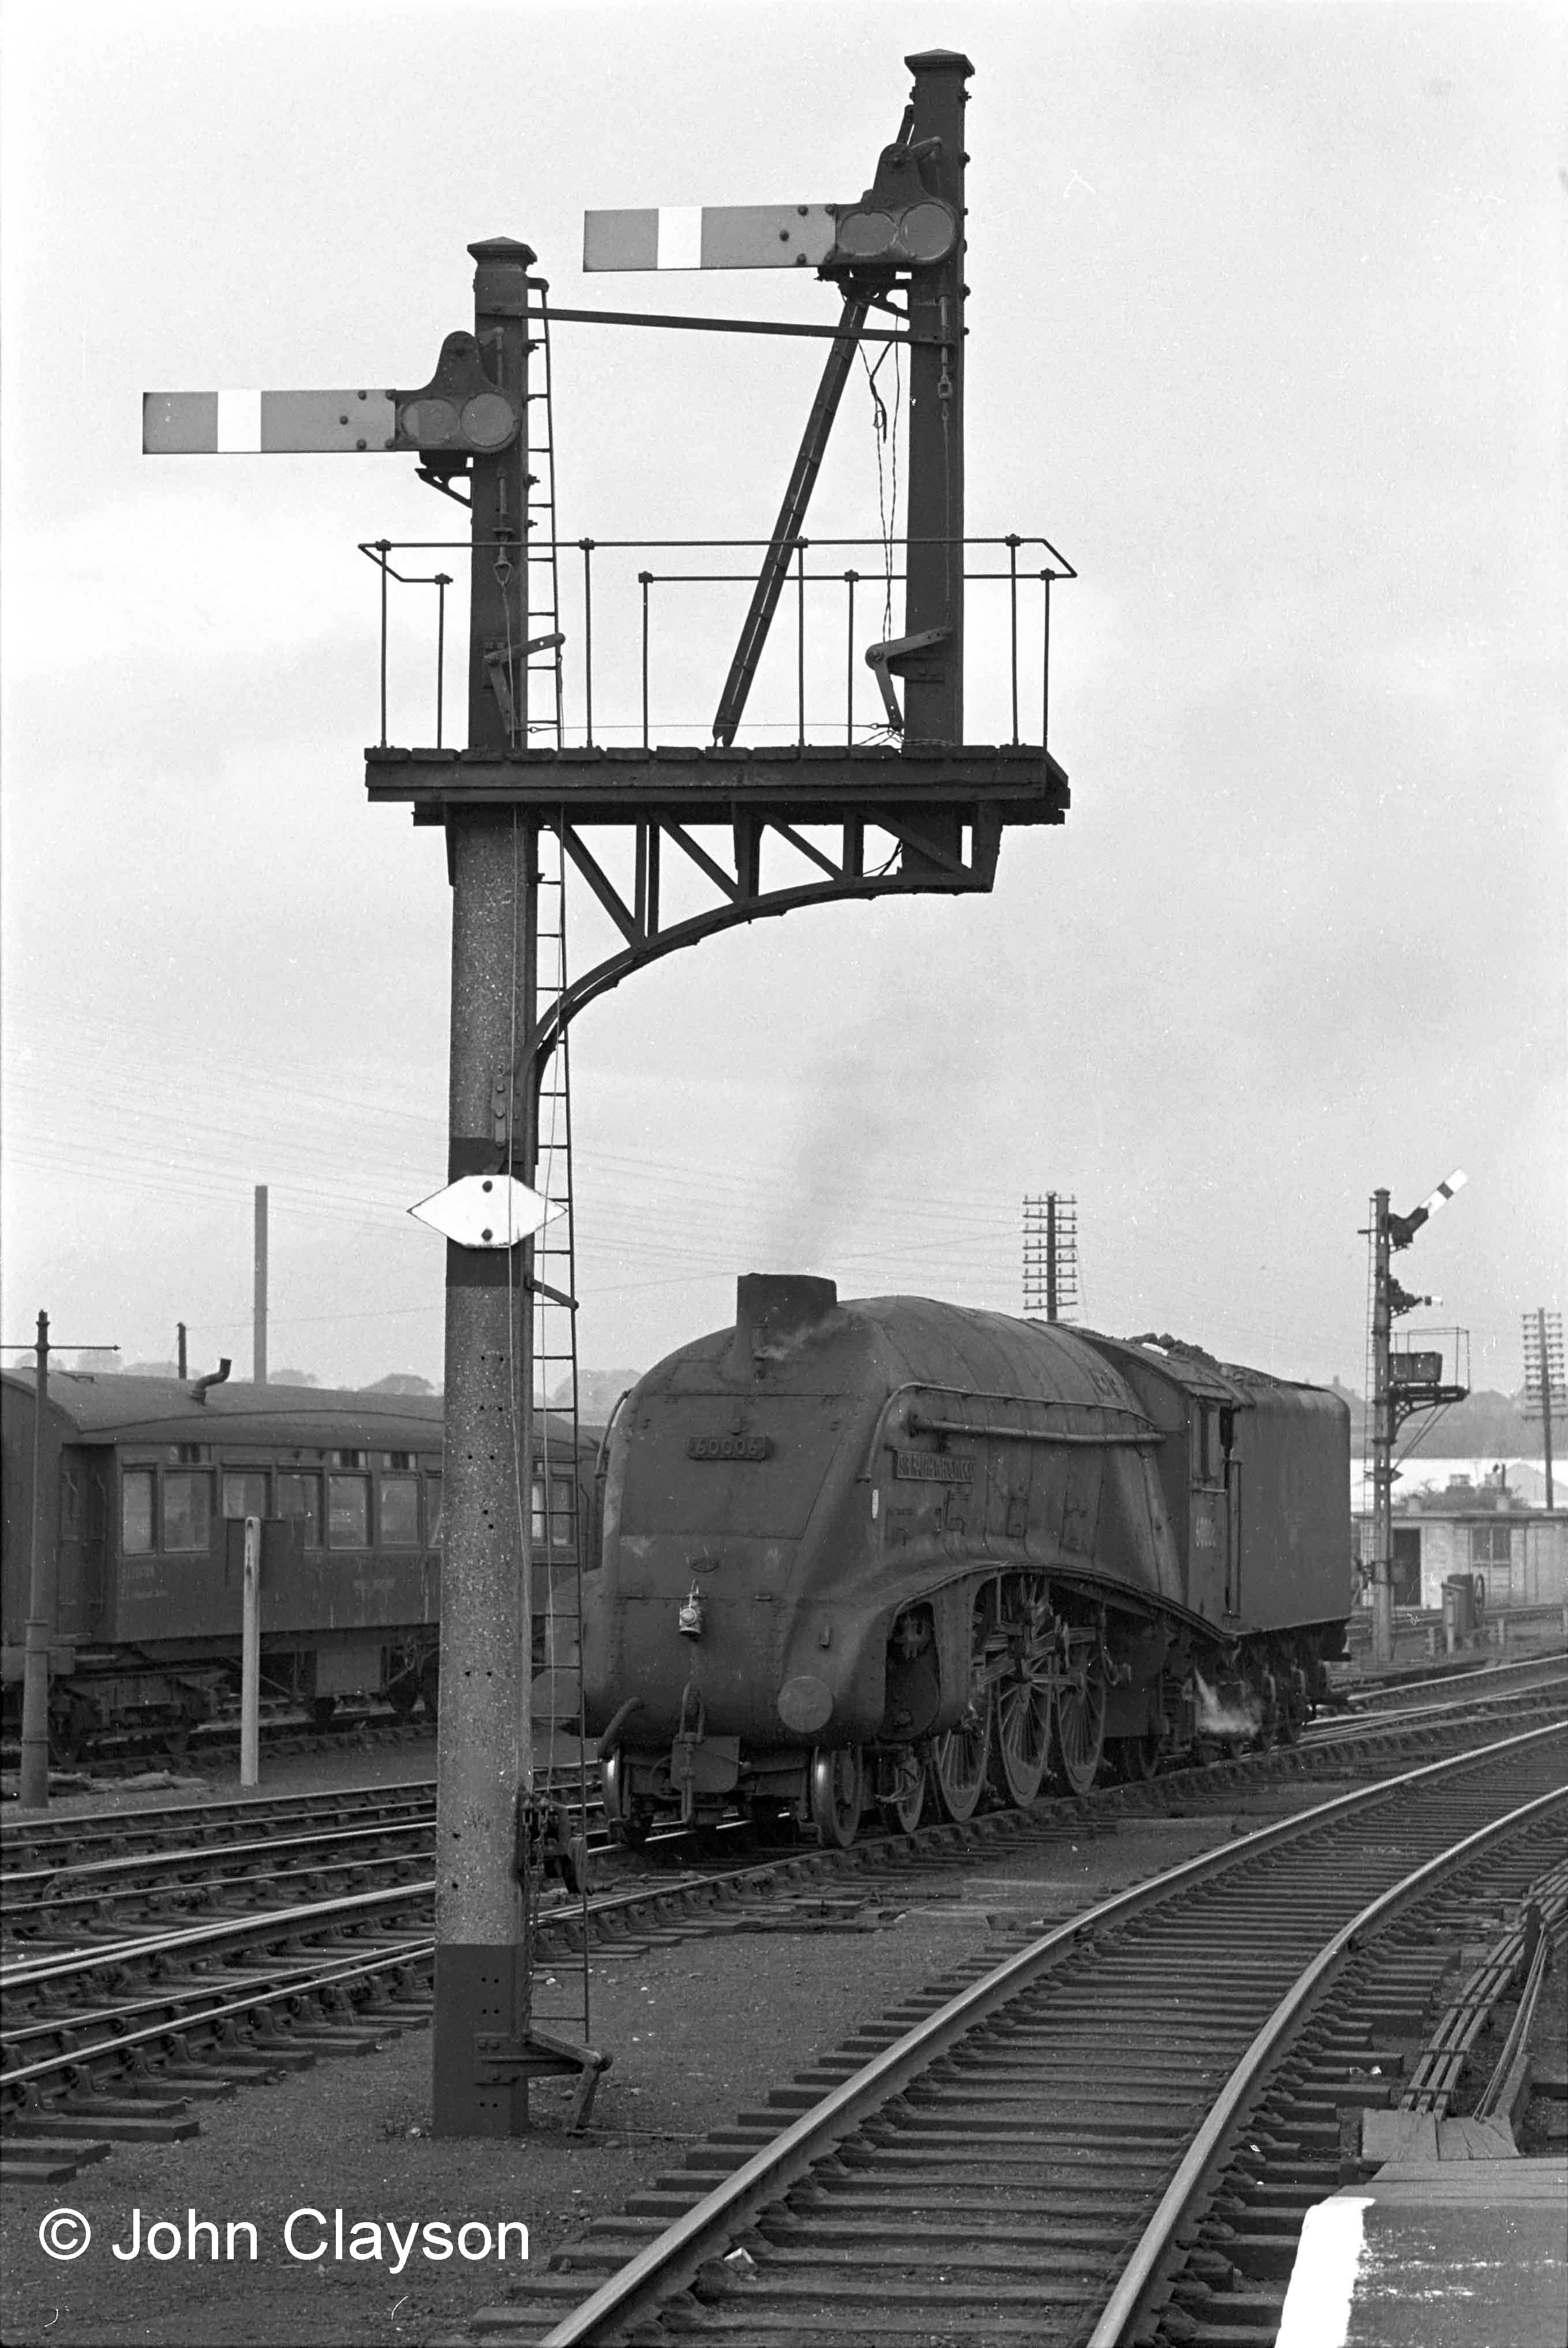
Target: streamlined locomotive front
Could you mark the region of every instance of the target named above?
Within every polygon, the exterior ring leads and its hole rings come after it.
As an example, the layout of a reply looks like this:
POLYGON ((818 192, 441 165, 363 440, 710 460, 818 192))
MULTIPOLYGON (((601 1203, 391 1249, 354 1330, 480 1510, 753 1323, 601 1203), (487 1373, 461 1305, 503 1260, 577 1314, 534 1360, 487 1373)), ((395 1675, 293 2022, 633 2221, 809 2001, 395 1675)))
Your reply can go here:
POLYGON ((1176 1555, 1147 1456, 1161 1441, 1119 1375, 1077 1335, 909 1297, 839 1303, 831 1282, 754 1276, 739 1282, 737 1325, 672 1355, 636 1387, 617 1424, 608 1468, 603 1565, 586 1611, 584 1651, 591 1725, 605 1732, 607 1803, 624 1830, 671 1803, 693 1818, 738 1798, 762 1809, 789 1808, 841 1841, 868 1803, 906 1825, 918 1816, 928 1785, 948 1816, 968 1816, 988 1784, 1010 1799, 1029 1800, 1044 1777, 1055 1710, 1078 1751, 1090 1659, 1101 1643, 1087 1589, 1108 1546, 1122 1589, 1176 1595, 1176 1555))

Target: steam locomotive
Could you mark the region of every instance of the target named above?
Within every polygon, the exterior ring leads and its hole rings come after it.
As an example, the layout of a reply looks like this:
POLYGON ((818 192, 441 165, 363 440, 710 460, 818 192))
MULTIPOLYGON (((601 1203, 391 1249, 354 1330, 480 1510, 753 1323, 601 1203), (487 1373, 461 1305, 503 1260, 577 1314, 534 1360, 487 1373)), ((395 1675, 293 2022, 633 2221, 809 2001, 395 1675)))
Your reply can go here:
POLYGON ((1170 1337, 1127 1340, 905 1296, 841 1303, 830 1279, 752 1275, 739 1279, 736 1323, 674 1353, 634 1387, 610 1429, 600 1565, 587 1578, 582 1650, 589 1726, 600 1735, 605 1807, 623 1839, 639 1840, 661 1815, 702 1821, 738 1805, 764 1819, 792 1816, 829 1844, 847 1847, 868 1814, 909 1830, 926 1810, 961 1822, 985 1802, 1027 1806, 1046 1786, 1082 1794, 1109 1766, 1135 1778, 1195 1749, 1296 1737, 1343 1646, 1352 1581, 1347 1409, 1334 1394, 1221 1362, 1170 1337))

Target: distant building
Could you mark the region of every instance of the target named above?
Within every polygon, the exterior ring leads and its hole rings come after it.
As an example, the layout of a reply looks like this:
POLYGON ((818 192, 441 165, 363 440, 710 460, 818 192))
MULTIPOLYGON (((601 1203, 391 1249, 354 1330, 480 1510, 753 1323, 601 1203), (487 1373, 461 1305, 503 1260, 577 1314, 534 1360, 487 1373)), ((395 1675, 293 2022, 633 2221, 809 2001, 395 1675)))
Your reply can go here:
MULTIPOLYGON (((1472 1578, 1487 1609, 1568 1603, 1568 1508, 1543 1509, 1544 1468, 1537 1462, 1512 1460, 1490 1464, 1423 1461, 1419 1484, 1410 1479, 1410 1462, 1396 1491, 1392 1525, 1395 1603, 1430 1609, 1441 1606, 1444 1581, 1458 1574, 1472 1578), (1447 1469, 1440 1483, 1433 1471, 1447 1469)), ((1356 1519, 1358 1554, 1369 1548, 1369 1516, 1358 1510, 1356 1519)))

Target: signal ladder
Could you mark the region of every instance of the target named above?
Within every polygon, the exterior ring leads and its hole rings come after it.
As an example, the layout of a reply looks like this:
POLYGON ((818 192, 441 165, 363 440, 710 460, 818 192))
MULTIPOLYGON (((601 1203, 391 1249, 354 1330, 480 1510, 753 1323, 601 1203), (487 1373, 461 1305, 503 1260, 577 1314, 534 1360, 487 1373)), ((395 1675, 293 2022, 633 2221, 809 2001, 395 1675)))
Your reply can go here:
MULTIPOLYGON (((533 1733, 536 1788, 555 1811, 553 1832, 531 1838, 525 1914, 531 1940, 545 1887, 545 1861, 551 1848, 575 1850, 581 1959, 556 1961, 543 1976, 530 1955, 533 2024, 557 2035, 590 2044, 586 1843, 590 1791, 581 1673, 583 1549, 595 1531, 580 1506, 579 1369, 575 1323, 576 1282, 569 1044, 560 1030, 540 1085, 537 1188, 561 1211, 543 1225, 532 1246, 532 1488, 530 1497, 533 1733)), ((549 317, 544 283, 530 280, 528 330, 541 388, 529 392, 527 416, 529 646, 519 704, 525 740, 560 747, 564 738, 549 317)), ((566 860, 560 829, 542 825, 538 831, 537 956, 533 1011, 535 1028, 556 1009, 567 985, 566 860)))

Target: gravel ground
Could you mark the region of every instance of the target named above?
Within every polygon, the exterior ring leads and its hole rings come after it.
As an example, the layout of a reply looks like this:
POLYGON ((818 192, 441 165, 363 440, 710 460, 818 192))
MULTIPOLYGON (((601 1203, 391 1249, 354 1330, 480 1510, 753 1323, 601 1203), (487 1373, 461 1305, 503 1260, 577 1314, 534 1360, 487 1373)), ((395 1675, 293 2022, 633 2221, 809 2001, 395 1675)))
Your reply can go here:
MULTIPOLYGON (((15 1798, 15 1777, 8 1771, 0 1781, 0 1838, 13 1822, 34 1822, 43 1816, 67 1818, 144 1807, 162 1807, 242 1798, 237 1756, 220 1767, 178 1771, 150 1768, 133 1776, 86 1780, 78 1784, 64 1779, 53 1780, 47 1813, 22 1809, 15 1798)), ((350 1732, 327 1750, 270 1756, 263 1749, 259 1787, 245 1790, 262 1796, 310 1793, 335 1788, 435 1780, 436 1746, 433 1734, 410 1734, 392 1741, 350 1732)))
MULTIPOLYGON (((536 2134, 507 2142, 432 2141, 428 2135, 429 2034, 417 2027, 369 2056, 332 2061, 205 2109, 200 2137, 181 2146, 119 2148, 66 2187, 15 2188, 0 2222, 5 2264, 0 2325, 5 2343, 234 2348, 374 2348, 440 2335, 527 2278, 520 2258, 431 2260, 417 2250, 400 2274, 385 2232, 379 2257, 335 2256, 334 2212, 344 2210, 346 2251, 356 2222, 429 2220, 527 2223, 532 2265, 679 2159, 683 2147, 758 2101, 849 2033, 988 1941, 988 1915, 1061 1916, 1233 1833, 1231 1818, 1141 1823, 1074 1843, 1057 1839, 1021 1852, 979 1849, 972 1865, 887 1930, 846 1934, 818 1930, 663 1945, 593 1966, 593 2036, 614 2055, 586 2138, 567 2137, 561 2125, 564 2089, 535 2087, 536 2134), (79 2261, 50 2262, 36 2239, 41 2218, 57 2205, 81 2211, 95 2237, 79 2261), (205 2235, 187 2258, 187 2212, 203 2220, 253 2222, 259 2256, 238 2236, 235 2260, 212 2260, 205 2235), (327 2256, 291 2259, 282 2238, 290 2212, 306 2207, 325 2213, 327 2256), (150 2227, 162 2219, 179 2227, 180 2255, 160 2265, 146 2252, 150 2227), (142 2256, 116 2260, 111 2245, 131 2246, 134 2209, 141 2210, 142 2256)), ((322 2230, 302 2219, 295 2239, 312 2251, 322 2230)))

